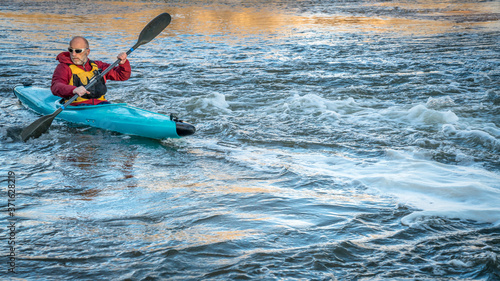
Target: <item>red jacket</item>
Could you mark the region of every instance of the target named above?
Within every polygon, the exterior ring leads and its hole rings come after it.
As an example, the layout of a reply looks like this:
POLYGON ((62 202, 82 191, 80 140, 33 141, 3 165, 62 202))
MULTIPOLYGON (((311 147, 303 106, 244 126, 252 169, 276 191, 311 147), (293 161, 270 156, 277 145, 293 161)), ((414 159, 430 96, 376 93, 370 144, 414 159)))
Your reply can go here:
MULTIPOLYGON (((57 66, 53 74, 51 88, 53 95, 68 99, 74 96, 73 91, 76 87, 69 84, 72 74, 68 64, 73 64, 70 58, 69 52, 62 52, 55 58, 60 62, 57 66)), ((131 74, 131 67, 128 59, 123 65, 119 65, 110 71, 105 75, 104 80, 109 80, 124 81, 129 79, 131 74)), ((104 70, 111 65, 100 61, 94 61, 101 70, 104 70)), ((92 68, 88 59, 84 66, 77 66, 89 72, 92 68)), ((90 99, 88 103, 92 102, 90 99)))

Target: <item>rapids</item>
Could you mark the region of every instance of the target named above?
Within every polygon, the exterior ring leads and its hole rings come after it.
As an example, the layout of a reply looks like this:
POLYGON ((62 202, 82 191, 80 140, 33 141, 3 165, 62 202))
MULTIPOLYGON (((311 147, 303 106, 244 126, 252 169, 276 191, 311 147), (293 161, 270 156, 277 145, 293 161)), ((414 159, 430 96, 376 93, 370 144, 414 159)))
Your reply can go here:
POLYGON ((498 1, 331 1, 230 1, 95 1, 0 1, 0 145, 2 185, 1 211, 1 279, 21 280, 500 280, 500 9, 498 1), (39 117, 18 103, 11 88, 30 79, 36 86, 49 87, 56 55, 65 50, 73 35, 84 35, 90 40, 91 59, 113 62, 117 54, 131 47, 144 25, 161 12, 170 12, 173 21, 162 34, 130 55, 133 72, 128 82, 108 82, 108 99, 166 114, 173 112, 197 128, 196 134, 182 139, 157 141, 78 126, 56 120, 47 134, 22 144, 6 136, 8 127, 25 127, 39 117), (15 253, 15 274, 10 273, 9 254, 15 253), (14 177, 16 194, 14 202, 9 196, 14 177), (14 233, 7 227, 13 223, 16 227, 14 233))

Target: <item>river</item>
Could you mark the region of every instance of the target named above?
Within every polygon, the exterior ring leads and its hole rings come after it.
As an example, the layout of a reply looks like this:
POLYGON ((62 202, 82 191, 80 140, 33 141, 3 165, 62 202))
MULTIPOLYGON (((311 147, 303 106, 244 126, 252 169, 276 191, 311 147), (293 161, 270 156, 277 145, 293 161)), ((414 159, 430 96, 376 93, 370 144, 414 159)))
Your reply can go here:
POLYGON ((304 1, 225 0, 209 1, 81 1, 0 1, 0 143, 2 191, 0 222, 1 280, 18 280, 500 280, 500 1, 377 1, 304 1), (117 54, 133 46, 143 26, 163 11, 172 15, 172 22, 160 36, 130 54, 132 77, 126 82, 109 81, 107 99, 166 114, 173 112, 197 127, 197 134, 180 139, 158 141, 55 121, 47 134, 24 143, 10 139, 5 132, 12 126, 25 127, 40 117, 19 103, 11 89, 28 80, 41 87, 49 87, 58 54, 67 48, 72 35, 84 35, 90 40, 90 59, 114 62, 117 54), (15 187, 15 202, 8 196, 15 187))

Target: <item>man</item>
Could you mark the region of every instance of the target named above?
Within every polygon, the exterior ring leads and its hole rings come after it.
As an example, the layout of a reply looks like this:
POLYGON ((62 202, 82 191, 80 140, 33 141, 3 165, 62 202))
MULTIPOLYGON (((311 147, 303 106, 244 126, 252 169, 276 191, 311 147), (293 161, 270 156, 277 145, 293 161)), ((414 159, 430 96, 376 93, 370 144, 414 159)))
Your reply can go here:
POLYGON ((120 53, 117 57, 120 61, 118 66, 111 70, 91 88, 87 89, 84 86, 95 76, 111 65, 100 61, 92 61, 87 58, 90 52, 88 41, 84 37, 76 36, 70 41, 68 51, 70 52, 63 52, 58 55, 56 59, 60 62, 53 74, 51 89, 53 94, 67 100, 76 94, 79 96, 71 105, 93 105, 110 103, 104 98, 107 90, 105 83, 108 80, 126 81, 131 76, 131 67, 126 53, 120 53))

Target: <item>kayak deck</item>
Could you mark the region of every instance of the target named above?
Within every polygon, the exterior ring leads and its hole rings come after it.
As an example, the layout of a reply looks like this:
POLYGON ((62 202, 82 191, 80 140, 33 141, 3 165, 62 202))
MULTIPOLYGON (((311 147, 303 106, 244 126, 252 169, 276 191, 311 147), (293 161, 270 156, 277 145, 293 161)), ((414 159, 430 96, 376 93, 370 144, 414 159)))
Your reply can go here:
MULTIPOLYGON (((72 123, 81 124, 126 134, 141 136, 156 139, 176 138, 193 134, 196 131, 194 126, 179 120, 173 117, 130 106, 125 103, 84 106, 68 106, 58 115, 56 119, 61 119, 72 123)), ((28 86, 15 86, 14 93, 24 105, 42 115, 50 114, 62 106, 60 102, 60 97, 52 95, 50 89, 28 86)))

